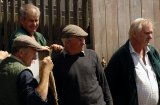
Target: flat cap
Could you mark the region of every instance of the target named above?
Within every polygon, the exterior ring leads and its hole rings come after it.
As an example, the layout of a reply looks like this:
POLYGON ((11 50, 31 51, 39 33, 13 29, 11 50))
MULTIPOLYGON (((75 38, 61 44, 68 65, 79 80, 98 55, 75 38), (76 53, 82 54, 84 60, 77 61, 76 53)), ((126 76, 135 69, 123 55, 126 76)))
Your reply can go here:
POLYGON ((71 25, 67 25, 62 31, 62 38, 68 38, 72 36, 88 36, 88 33, 86 32, 80 27, 76 25, 70 24, 71 25))
POLYGON ((27 35, 21 35, 17 37, 13 40, 13 43, 12 48, 19 47, 31 47, 35 49, 37 51, 42 51, 47 49, 43 46, 42 46, 35 40, 29 36, 27 35))

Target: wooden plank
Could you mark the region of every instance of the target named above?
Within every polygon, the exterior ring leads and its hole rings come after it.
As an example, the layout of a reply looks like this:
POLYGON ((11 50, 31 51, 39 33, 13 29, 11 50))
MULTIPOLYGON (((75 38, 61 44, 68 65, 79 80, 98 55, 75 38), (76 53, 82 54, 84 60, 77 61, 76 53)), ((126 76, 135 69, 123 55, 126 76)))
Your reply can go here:
POLYGON ((131 22, 137 18, 140 18, 141 16, 141 7, 142 3, 141 5, 141 0, 130 0, 130 20, 131 22))
MULTIPOLYGON (((3 50, 4 45, 3 44, 3 38, 4 34, 3 36, 2 32, 3 28, 2 30, 3 27, 3 23, 2 25, 3 20, 1 19, 3 19, 2 14, 3 16, 2 9, 3 8, 0 8, 0 50, 3 50)), ((3 7, 2 6, 2 2, 0 2, 0 7, 3 7)))
POLYGON ((88 26, 86 30, 88 33, 88 38, 86 40, 87 48, 92 49, 93 49, 93 36, 91 24, 91 17, 92 19, 91 12, 91 1, 93 0, 88 0, 88 14, 89 14, 88 18, 87 22, 88 20, 88 26))
POLYGON ((44 0, 40 0, 40 12, 41 10, 40 22, 41 26, 40 24, 40 31, 44 36, 45 38, 45 31, 44 33, 45 29, 44 31, 45 27, 45 5, 44 0))
POLYGON ((83 24, 83 28, 86 29, 87 29, 88 25, 89 25, 88 16, 89 18, 88 5, 88 0, 82 0, 82 10, 83 24))
POLYGON ((58 26, 59 28, 62 22, 61 17, 61 7, 60 3, 61 5, 61 0, 57 0, 56 3, 57 15, 56 13, 57 17, 57 21, 58 25, 57 23, 58 26))
POLYGON ((57 0, 54 0, 53 3, 53 20, 54 18, 53 23, 53 33, 52 38, 53 36, 52 43, 56 43, 57 41, 57 27, 58 23, 56 22, 58 22, 57 17, 57 5, 56 7, 57 3, 57 0))
POLYGON ((53 19, 54 21, 53 13, 54 15, 53 11, 54 13, 53 6, 53 1, 52 0, 48 0, 48 13, 49 11, 48 18, 49 22, 48 23, 48 44, 51 45, 52 44, 53 34, 53 19))
POLYGON ((96 52, 98 55, 100 59, 104 56, 105 58, 107 57, 106 46, 106 32, 105 28, 106 26, 105 22, 106 14, 105 9, 106 11, 105 4, 105 0, 93 0, 89 1, 91 2, 91 24, 90 26, 92 30, 91 33, 93 36, 93 48, 96 52), (102 49, 102 44, 103 42, 105 46, 104 45, 102 49), (101 40, 104 39, 105 41, 105 42, 101 40))
POLYGON ((62 12, 61 5, 61 0, 56 0, 56 11, 57 9, 56 14, 56 24, 54 38, 55 39, 54 43, 60 43, 60 30, 61 32, 60 28, 61 30, 62 19, 62 15, 61 10, 62 12))
POLYGON ((22 0, 18 0, 17 9, 18 7, 18 20, 20 20, 19 17, 20 13, 20 9, 22 5, 22 0))
POLYGON ((11 14, 10 15, 11 19, 10 17, 10 21, 11 25, 10 23, 11 27, 11 31, 9 35, 13 32, 15 31, 15 0, 11 0, 10 3, 10 10, 11 8, 10 12, 11 14))
POLYGON ((119 47, 123 45, 128 39, 128 33, 130 25, 129 10, 129 1, 127 0, 118 0, 118 43, 119 47))
POLYGON ((38 1, 37 0, 33 0, 33 4, 36 5, 38 5, 38 1))
POLYGON ((7 44, 8 40, 8 31, 9 33, 8 28, 8 19, 9 21, 8 13, 9 9, 8 11, 8 0, 3 1, 4 4, 3 5, 4 19, 3 17, 4 21, 3 19, 4 23, 4 28, 3 32, 4 36, 3 44, 5 45, 4 50, 7 50, 8 42, 7 44))
POLYGON ((25 0, 25 4, 26 4, 30 3, 29 0, 25 0))
POLYGON ((144 18, 148 18, 153 19, 153 0, 142 0, 142 17, 144 18))
MULTIPOLYGON (((106 41, 107 43, 106 42, 107 47, 106 52, 108 52, 107 55, 107 61, 111 58, 112 54, 117 50, 119 46, 118 43, 118 22, 117 17, 118 19, 118 14, 117 7, 118 9, 117 4, 117 0, 106 0, 106 24, 105 22, 106 26, 107 36, 106 40, 108 41, 106 41)), ((105 40, 103 41, 104 43, 105 41, 105 40)))
POLYGON ((61 4, 61 15, 62 13, 61 18, 62 21, 61 26, 64 26, 65 24, 65 2, 67 1, 63 0, 62 0, 60 6, 61 4))
POLYGON ((79 25, 79 15, 78 12, 79 14, 78 7, 79 9, 78 0, 73 0, 73 8, 74 20, 74 24, 79 25))
POLYGON ((154 19, 154 23, 155 27, 154 32, 154 44, 159 53, 160 53, 160 1, 158 0, 153 0, 153 5, 154 19))
POLYGON ((65 23, 66 25, 70 23, 70 7, 69 9, 70 5, 70 0, 65 0, 65 23))

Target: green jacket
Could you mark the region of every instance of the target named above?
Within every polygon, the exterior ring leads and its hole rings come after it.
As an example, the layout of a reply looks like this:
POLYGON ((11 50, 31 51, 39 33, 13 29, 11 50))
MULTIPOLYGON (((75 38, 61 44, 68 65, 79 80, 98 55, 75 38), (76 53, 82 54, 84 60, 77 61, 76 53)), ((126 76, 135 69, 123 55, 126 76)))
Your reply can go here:
POLYGON ((0 84, 1 82, 0 91, 0 105, 23 105, 25 104, 21 104, 21 102, 18 96, 17 85, 16 86, 17 78, 18 76, 21 71, 27 69, 21 62, 16 59, 12 57, 9 57, 5 59, 0 63, 0 84))
MULTIPOLYGON (((8 52, 11 52, 12 44, 13 44, 13 40, 17 37, 23 34, 24 35, 28 35, 28 32, 22 27, 19 28, 12 34, 11 35, 9 38, 8 50, 7 48, 8 52)), ((34 35, 36 40, 40 45, 45 46, 47 45, 45 44, 47 44, 45 39, 43 35, 41 33, 37 32, 35 32, 34 35)))
MULTIPOLYGON (((118 50, 115 53, 110 60, 105 70, 106 75, 110 89, 112 96, 114 105, 138 105, 138 101, 136 85, 135 78, 135 68, 133 60, 129 50, 129 41, 127 41, 125 45, 124 45, 118 50)), ((155 49, 155 48, 150 45, 149 44, 150 51, 148 52, 148 56, 154 71, 156 75, 159 88, 159 93, 160 91, 160 57, 158 53, 155 49)), ((160 105, 159 103, 158 105, 160 105)))

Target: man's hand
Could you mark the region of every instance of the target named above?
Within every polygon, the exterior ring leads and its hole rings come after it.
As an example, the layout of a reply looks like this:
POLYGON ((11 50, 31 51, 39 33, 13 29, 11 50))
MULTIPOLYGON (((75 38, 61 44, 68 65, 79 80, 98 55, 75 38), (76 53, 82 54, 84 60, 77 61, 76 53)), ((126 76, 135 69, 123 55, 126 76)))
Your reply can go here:
POLYGON ((6 51, 0 51, 0 59, 2 59, 2 60, 11 55, 6 51))
POLYGON ((40 70, 41 74, 42 73, 41 75, 45 74, 49 74, 53 68, 53 63, 50 56, 46 56, 48 57, 43 57, 45 58, 41 61, 40 70))
POLYGON ((48 57, 43 57, 45 58, 41 61, 40 72, 39 70, 40 74, 40 81, 38 87, 37 86, 36 90, 39 94, 41 97, 41 99, 45 101, 47 98, 48 90, 49 82, 49 78, 50 72, 51 72, 53 68, 53 64, 50 56, 46 56, 48 57))
POLYGON ((51 49, 55 52, 59 52, 63 50, 63 46, 57 44, 53 44, 50 46, 50 50, 51 49))

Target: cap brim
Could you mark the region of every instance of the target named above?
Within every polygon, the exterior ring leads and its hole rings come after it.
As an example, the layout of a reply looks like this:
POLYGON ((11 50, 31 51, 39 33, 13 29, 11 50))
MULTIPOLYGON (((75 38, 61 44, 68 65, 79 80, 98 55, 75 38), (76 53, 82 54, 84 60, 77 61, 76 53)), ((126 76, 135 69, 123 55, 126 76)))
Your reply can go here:
POLYGON ((35 48, 35 50, 39 52, 40 51, 48 51, 49 53, 50 50, 48 46, 42 46, 39 48, 35 48))

